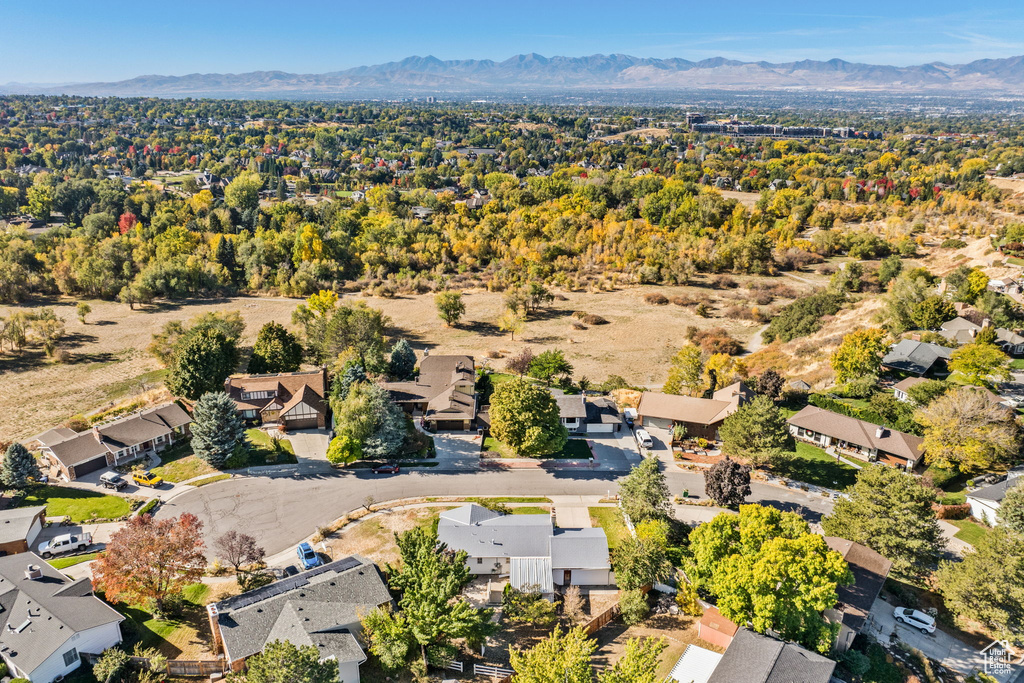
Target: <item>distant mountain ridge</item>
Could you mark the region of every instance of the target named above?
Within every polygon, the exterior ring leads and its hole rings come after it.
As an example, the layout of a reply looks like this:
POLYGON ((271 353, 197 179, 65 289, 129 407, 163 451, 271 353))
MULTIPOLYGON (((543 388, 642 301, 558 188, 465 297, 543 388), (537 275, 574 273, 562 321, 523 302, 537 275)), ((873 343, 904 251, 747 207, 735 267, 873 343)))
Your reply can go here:
POLYGON ((510 91, 533 92, 606 89, 636 90, 733 89, 880 91, 896 93, 953 92, 1024 93, 1024 56, 979 60, 954 66, 938 62, 906 67, 857 63, 836 59, 826 61, 806 60, 784 63, 744 62, 718 57, 695 62, 679 58, 658 59, 616 54, 579 57, 546 57, 532 52, 501 60, 441 60, 432 56, 413 56, 399 61, 320 74, 297 74, 278 71, 259 71, 239 74, 197 73, 180 76, 146 75, 122 81, 53 85, 11 83, 0 87, 2 93, 134 96, 228 96, 308 95, 333 96, 420 94, 451 95, 510 91))

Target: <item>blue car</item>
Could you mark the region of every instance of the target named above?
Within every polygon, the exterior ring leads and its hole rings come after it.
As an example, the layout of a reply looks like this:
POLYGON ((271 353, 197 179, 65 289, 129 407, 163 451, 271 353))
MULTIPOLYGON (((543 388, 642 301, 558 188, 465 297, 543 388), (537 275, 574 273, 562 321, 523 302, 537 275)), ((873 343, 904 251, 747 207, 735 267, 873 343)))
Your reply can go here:
POLYGON ((297 548, 297 554, 302 567, 307 570, 314 568, 322 564, 321 560, 319 556, 309 543, 303 542, 297 548))

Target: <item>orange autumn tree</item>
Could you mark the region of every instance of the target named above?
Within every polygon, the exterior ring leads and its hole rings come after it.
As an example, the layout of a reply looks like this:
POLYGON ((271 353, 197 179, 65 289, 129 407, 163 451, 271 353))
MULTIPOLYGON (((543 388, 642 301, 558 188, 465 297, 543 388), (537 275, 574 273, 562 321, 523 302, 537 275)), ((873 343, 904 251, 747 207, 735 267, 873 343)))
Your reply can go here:
POLYGON ((185 587, 201 579, 206 567, 201 521, 193 514, 185 513, 177 518, 156 520, 148 514, 131 518, 125 527, 115 532, 93 567, 93 585, 98 590, 102 590, 110 601, 141 605, 152 605, 158 618, 163 618, 165 601, 171 596, 180 594, 185 587))

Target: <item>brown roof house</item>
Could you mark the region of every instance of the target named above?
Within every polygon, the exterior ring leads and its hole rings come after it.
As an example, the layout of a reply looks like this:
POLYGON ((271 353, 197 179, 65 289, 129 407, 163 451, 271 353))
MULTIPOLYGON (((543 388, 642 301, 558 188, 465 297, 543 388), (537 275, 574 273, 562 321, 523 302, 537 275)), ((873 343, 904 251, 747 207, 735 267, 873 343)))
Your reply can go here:
POLYGON ((826 536, 825 540, 830 549, 840 553, 846 561, 854 577, 853 584, 837 587, 838 603, 834 609, 825 611, 828 620, 841 626, 834 647, 835 652, 844 652, 849 649, 856 635, 861 632, 868 619, 872 607, 882 588, 891 568, 891 561, 875 551, 861 544, 837 537, 826 536))
POLYGON ((158 453, 171 445, 189 436, 190 415, 177 403, 167 403, 107 422, 93 426, 91 430, 79 433, 61 428, 50 430, 28 441, 38 445, 40 453, 49 461, 53 475, 69 481, 103 468, 116 466, 158 453))
POLYGON ((287 430, 326 428, 329 411, 327 372, 326 368, 314 371, 229 377, 225 382, 225 391, 235 402, 237 409, 245 419, 264 425, 279 425, 287 430))
POLYGON ((737 382, 715 392, 710 399, 668 394, 657 392, 643 392, 637 410, 639 418, 638 425, 672 430, 675 425, 684 425, 688 436, 713 440, 718 440, 718 430, 725 418, 737 411, 739 407, 753 398, 754 394, 743 382, 737 382))
POLYGON ((736 623, 724 617, 716 606, 706 606, 698 624, 698 637, 714 645, 724 648, 728 648, 740 627, 736 623))
POLYGON ((30 551, 45 523, 46 506, 34 506, 33 507, 11 508, 0 511, 0 556, 11 555, 30 551))
POLYGON ((923 438, 905 433, 820 408, 809 404, 788 420, 791 434, 796 438, 813 443, 831 453, 837 452, 871 462, 881 462, 911 470, 919 463, 923 455, 923 438))
POLYGON ((467 431, 473 428, 478 413, 478 397, 475 390, 476 375, 474 357, 461 355, 427 355, 420 361, 418 377, 413 381, 390 382, 384 384, 395 402, 411 415, 421 419, 426 428, 437 431, 467 431))

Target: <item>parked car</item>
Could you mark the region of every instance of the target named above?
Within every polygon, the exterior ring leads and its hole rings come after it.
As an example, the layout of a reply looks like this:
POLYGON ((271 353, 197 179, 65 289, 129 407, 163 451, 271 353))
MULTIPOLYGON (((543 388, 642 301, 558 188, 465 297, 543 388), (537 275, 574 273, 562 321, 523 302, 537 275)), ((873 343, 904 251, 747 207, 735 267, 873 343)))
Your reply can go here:
POLYGON ((378 474, 396 474, 400 472, 400 466, 396 463, 389 463, 387 464, 383 464, 372 468, 372 472, 378 474))
POLYGON ((309 543, 303 541, 297 548, 297 554, 303 569, 312 569, 322 564, 320 557, 309 543))
POLYGON ((132 478, 135 483, 141 486, 145 486, 155 488, 161 486, 164 480, 158 475, 156 475, 147 470, 136 472, 132 473, 132 478))
POLYGON ((84 550, 92 544, 92 537, 90 533, 84 533, 80 534, 65 534, 57 536, 50 540, 39 544, 38 549, 38 554, 45 559, 47 559, 55 555, 84 550))
POLYGON ((934 632, 936 628, 936 623, 933 617, 921 611, 908 608, 898 607, 894 609, 894 616, 898 622, 911 626, 920 630, 926 634, 930 634, 934 632))
POLYGON ((99 481, 101 486, 108 489, 120 490, 128 485, 128 482, 116 472, 110 471, 111 472, 106 472, 100 476, 99 481))
POLYGON ((636 429, 635 435, 637 442, 641 447, 649 449, 653 447, 653 440, 650 434, 645 429, 636 429))
POLYGON ((638 414, 636 408, 626 408, 622 411, 624 416, 626 424, 632 427, 634 423, 638 418, 638 414))

